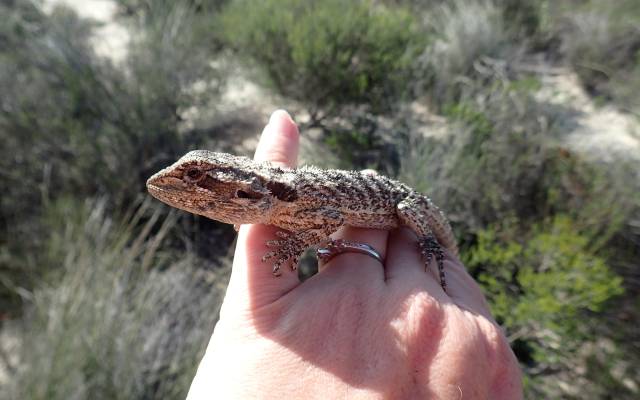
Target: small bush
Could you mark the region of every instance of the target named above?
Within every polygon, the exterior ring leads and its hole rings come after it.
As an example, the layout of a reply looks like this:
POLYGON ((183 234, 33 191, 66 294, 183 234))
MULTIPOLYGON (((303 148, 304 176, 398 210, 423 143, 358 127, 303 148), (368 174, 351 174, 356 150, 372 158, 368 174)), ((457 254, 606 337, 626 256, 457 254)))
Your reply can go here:
POLYGON ((495 2, 502 10, 504 22, 510 32, 510 36, 522 40, 533 40, 535 45, 543 45, 542 41, 550 39, 547 35, 550 28, 550 12, 559 6, 552 1, 548 0, 529 0, 525 1, 515 0, 495 0, 495 2))
POLYGON ((433 23, 438 34, 434 44, 433 53, 431 57, 436 72, 441 80, 450 82, 455 77, 467 74, 472 71, 474 62, 481 56, 495 57, 499 55, 505 43, 506 35, 502 18, 501 10, 491 2, 474 2, 468 3, 457 1, 443 8, 434 15, 433 23))
POLYGON ((405 131, 402 122, 395 117, 386 117, 378 116, 359 110, 352 110, 347 118, 339 118, 326 120, 322 129, 324 134, 323 139, 324 144, 338 161, 334 168, 349 169, 363 169, 370 168, 387 175, 396 175, 400 166, 400 153, 396 143, 404 141, 405 131))
POLYGON ((418 69, 425 89, 436 105, 456 101, 469 83, 475 77, 484 78, 478 70, 485 59, 498 60, 508 57, 513 50, 508 41, 507 31, 504 24, 502 9, 490 1, 453 1, 435 9, 426 16, 425 34, 431 34, 434 38, 427 46, 420 57, 418 69))
POLYGON ((363 103, 380 110, 390 108, 406 92, 411 49, 414 40, 411 15, 399 9, 392 10, 379 6, 373 6, 367 1, 353 1, 347 2, 335 0, 317 1, 285 0, 271 0, 259 2, 236 0, 226 10, 223 17, 224 34, 240 55, 248 56, 254 60, 276 90, 281 94, 305 103, 315 117, 335 111, 343 105, 363 103))
POLYGON ((640 8, 639 3, 632 1, 621 1, 619 2, 606 2, 599 5, 593 4, 568 15, 570 22, 569 29, 565 29, 562 35, 563 50, 571 64, 590 93, 615 102, 631 110, 640 108, 640 77, 640 8))

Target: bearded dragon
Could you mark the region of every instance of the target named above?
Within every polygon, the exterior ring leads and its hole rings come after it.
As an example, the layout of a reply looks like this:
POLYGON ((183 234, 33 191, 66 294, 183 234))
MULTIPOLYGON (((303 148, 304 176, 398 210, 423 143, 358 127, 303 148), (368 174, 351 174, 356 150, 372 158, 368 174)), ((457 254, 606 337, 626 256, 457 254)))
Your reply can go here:
POLYGON ((268 162, 258 162, 246 157, 202 150, 190 151, 172 165, 158 172, 147 181, 147 188, 151 195, 171 206, 229 224, 268 224, 287 230, 277 232, 278 239, 267 241, 267 245, 274 249, 263 256, 262 262, 273 259, 273 275, 279 275, 281 266, 291 259, 291 268, 295 269, 299 258, 306 249, 324 242, 343 225, 387 230, 402 226, 410 228, 418 237, 418 246, 427 268, 434 258, 437 263, 441 287, 447 291, 443 263, 443 247, 456 256, 458 251, 451 227, 444 215, 427 197, 402 183, 380 175, 346 170, 325 170, 310 166, 305 166, 295 169, 276 166, 268 162))

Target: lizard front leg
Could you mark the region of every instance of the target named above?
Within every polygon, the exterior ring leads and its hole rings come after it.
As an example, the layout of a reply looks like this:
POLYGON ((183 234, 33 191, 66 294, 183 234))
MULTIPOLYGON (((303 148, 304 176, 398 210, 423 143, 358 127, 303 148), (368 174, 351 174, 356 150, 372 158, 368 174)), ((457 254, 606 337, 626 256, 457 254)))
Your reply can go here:
MULTIPOLYGON (((410 195, 398 204, 396 210, 398 218, 401 224, 410 228, 417 234, 419 247, 424 260, 426 269, 435 257, 441 286, 446 293, 446 283, 443 263, 444 255, 442 247, 433 231, 431 224, 441 216, 440 212, 426 197, 419 195, 410 195), (433 215, 438 212, 437 216, 433 215)), ((438 224, 435 229, 441 228, 438 224)))
POLYGON ((306 249, 324 241, 343 224, 343 218, 339 211, 332 209, 311 209, 296 211, 287 222, 279 225, 281 227, 291 232, 276 232, 280 239, 267 241, 267 246, 277 248, 277 250, 271 251, 262 257, 263 262, 268 260, 274 258, 273 275, 279 275, 281 266, 288 260, 292 260, 291 269, 295 270, 300 257, 306 249))

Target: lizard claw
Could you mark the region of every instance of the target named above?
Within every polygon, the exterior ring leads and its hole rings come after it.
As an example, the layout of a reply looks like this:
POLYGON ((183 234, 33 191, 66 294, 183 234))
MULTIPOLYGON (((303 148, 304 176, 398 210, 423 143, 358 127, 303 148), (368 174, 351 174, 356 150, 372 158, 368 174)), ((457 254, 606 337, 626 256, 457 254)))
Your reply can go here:
POLYGON ((282 262, 278 262, 273 265, 273 267, 272 272, 273 276, 279 276, 283 273, 280 270, 280 269, 282 262))
POLYGON ((272 258, 278 254, 276 251, 270 251, 262 256, 261 261, 264 262, 265 262, 272 258))
POLYGON ((291 236, 291 234, 287 232, 283 231, 276 231, 275 234, 279 239, 270 240, 266 241, 266 245, 269 247, 281 247, 287 244, 288 240, 291 236))
POLYGON ((283 240, 269 240, 267 241, 266 242, 266 246, 269 247, 280 247, 287 243, 283 240))
POLYGON ((428 268, 432 260, 435 258, 437 265, 440 283, 442 288, 446 293, 446 285, 443 261, 444 259, 444 254, 441 246, 433 236, 428 236, 419 241, 420 249, 422 255, 424 259, 425 265, 425 270, 428 268))
POLYGON ((301 256, 301 252, 293 255, 285 252, 276 251, 272 251, 265 254, 262 258, 262 262, 265 262, 272 258, 277 257, 276 261, 274 263, 272 272, 275 277, 281 275, 281 266, 289 260, 291 260, 291 270, 294 271, 297 269, 297 265, 301 256))
POLYGON ((279 257, 273 266, 272 273, 275 276, 279 276, 282 274, 281 269, 280 271, 282 265, 289 260, 291 260, 291 270, 294 271, 297 269, 297 265, 299 258, 299 256, 293 256, 291 257, 287 255, 284 255, 279 257))
POLYGON ((291 268, 292 272, 293 271, 297 270, 297 267, 299 263, 301 256, 302 255, 296 255, 292 257, 291 268))

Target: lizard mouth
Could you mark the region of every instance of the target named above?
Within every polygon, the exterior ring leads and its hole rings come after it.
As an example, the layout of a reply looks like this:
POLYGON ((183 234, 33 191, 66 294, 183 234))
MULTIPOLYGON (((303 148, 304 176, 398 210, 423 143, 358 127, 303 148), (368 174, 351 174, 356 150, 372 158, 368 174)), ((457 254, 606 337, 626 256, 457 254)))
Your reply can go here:
POLYGON ((146 186, 150 194, 160 200, 164 201, 173 193, 177 193, 183 191, 185 187, 185 185, 183 181, 177 178, 170 176, 157 176, 153 175, 146 183, 146 186))

